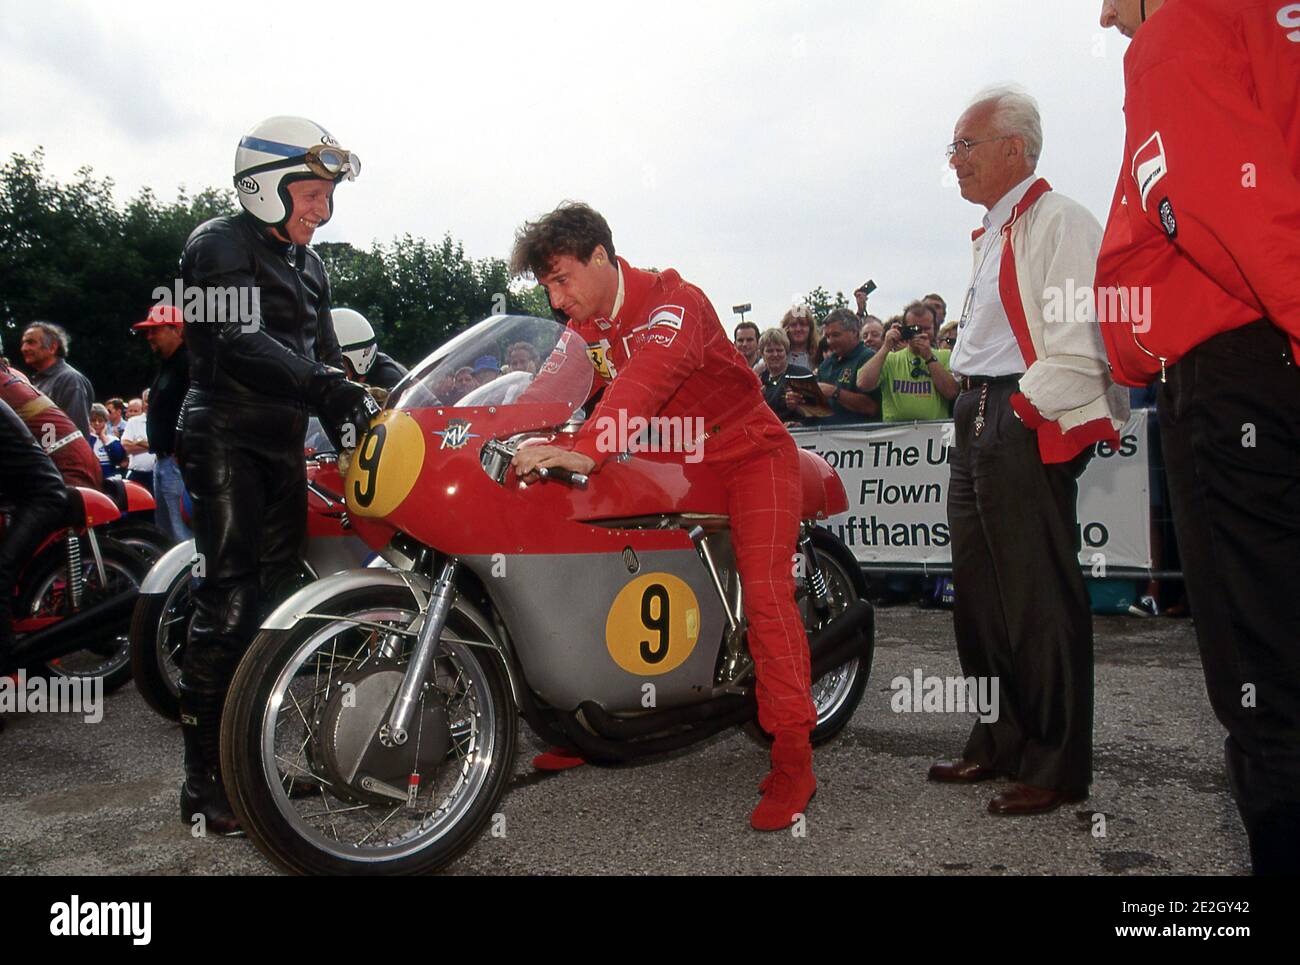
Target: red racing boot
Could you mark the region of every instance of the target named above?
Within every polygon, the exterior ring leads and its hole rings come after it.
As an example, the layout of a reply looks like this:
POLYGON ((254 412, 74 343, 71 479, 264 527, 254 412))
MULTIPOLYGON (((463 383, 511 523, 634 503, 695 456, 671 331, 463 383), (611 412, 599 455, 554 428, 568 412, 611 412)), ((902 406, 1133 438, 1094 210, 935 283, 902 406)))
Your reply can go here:
POLYGON ((797 815, 804 812, 816 789, 816 782, 813 774, 811 745, 806 734, 793 732, 781 732, 775 737, 771 751, 772 770, 759 785, 763 795, 751 818, 751 827, 761 831, 780 831, 791 826, 797 815))
POLYGON ((565 749, 554 747, 549 750, 534 757, 532 764, 535 769, 543 771, 561 771, 587 764, 584 758, 565 749))

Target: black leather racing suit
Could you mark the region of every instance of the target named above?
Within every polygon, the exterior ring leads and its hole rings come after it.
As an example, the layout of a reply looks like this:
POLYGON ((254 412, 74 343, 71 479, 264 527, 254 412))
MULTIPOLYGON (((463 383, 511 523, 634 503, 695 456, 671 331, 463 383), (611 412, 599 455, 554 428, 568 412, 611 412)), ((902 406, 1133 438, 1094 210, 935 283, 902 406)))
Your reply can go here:
POLYGON ((390 390, 407 374, 407 369, 389 356, 382 352, 377 352, 375 359, 365 376, 359 380, 366 384, 390 390))
POLYGON ((40 542, 66 521, 68 509, 66 484, 50 457, 44 452, 22 420, 8 404, 0 399, 0 502, 10 514, 9 522, 0 532, 0 672, 9 672, 9 651, 13 640, 11 627, 14 581, 19 570, 29 561, 40 542))
POLYGON ((283 598, 296 580, 306 537, 306 490, 304 444, 308 406, 321 407, 332 389, 344 384, 343 361, 331 321, 329 284, 320 258, 313 250, 277 241, 246 213, 206 221, 189 236, 180 261, 185 289, 225 290, 220 297, 205 298, 201 320, 186 318, 185 339, 191 358, 191 387, 181 414, 178 461, 193 503, 192 526, 203 569, 180 682, 182 722, 185 733, 187 784, 192 783, 195 771, 217 767, 220 713, 228 684, 266 609, 283 598), (235 311, 241 292, 247 309, 254 289, 259 295, 255 312, 235 311))

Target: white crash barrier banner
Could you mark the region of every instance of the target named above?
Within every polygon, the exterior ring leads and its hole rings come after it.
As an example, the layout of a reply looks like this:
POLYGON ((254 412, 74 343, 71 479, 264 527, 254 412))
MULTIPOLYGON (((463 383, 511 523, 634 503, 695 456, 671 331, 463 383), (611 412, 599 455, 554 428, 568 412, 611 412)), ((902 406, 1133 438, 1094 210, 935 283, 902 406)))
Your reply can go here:
MULTIPOLYGON (((792 433, 799 446, 820 453, 841 476, 848 496, 849 511, 828 521, 862 564, 928 564, 943 569, 951 565, 950 533, 946 513, 950 459, 955 437, 952 421, 900 423, 876 426, 797 429, 792 433)), ((1102 443, 1094 447, 1095 453, 1079 481, 1080 563, 1090 571, 1087 575, 1101 577, 1108 568, 1151 568, 1147 416, 1145 409, 1134 412, 1122 432, 1119 450, 1102 443)))

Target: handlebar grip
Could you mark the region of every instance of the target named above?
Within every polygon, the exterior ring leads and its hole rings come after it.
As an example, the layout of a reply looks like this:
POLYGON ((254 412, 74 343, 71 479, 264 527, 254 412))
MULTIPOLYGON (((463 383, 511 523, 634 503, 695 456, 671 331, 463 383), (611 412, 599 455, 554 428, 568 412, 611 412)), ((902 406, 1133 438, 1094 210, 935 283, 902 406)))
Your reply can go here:
POLYGON ((540 478, 553 480, 567 484, 579 489, 585 489, 589 481, 589 476, 558 467, 540 467, 537 471, 540 478))

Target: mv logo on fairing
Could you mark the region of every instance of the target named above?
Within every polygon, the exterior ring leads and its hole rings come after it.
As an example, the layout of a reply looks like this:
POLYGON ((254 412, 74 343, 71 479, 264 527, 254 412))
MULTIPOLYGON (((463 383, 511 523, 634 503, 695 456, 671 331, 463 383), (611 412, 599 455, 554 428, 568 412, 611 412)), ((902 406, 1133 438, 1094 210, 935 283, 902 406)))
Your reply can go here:
POLYGON ((470 432, 471 422, 460 419, 451 419, 445 430, 435 430, 433 434, 440 436, 443 440, 440 449, 459 449, 466 445, 470 438, 480 437, 470 432))

